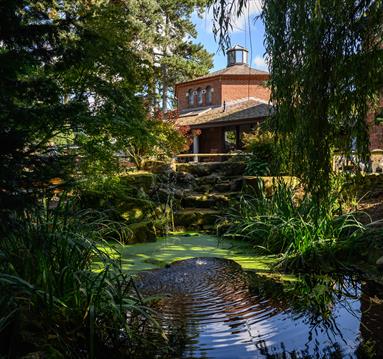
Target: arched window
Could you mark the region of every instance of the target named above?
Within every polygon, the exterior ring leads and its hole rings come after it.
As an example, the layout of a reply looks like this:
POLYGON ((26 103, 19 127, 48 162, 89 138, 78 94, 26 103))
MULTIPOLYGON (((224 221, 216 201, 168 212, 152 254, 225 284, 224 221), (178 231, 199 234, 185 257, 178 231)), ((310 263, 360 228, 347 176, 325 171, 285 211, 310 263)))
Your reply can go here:
POLYGON ((189 106, 193 106, 194 104, 194 96, 193 91, 194 90, 190 89, 188 91, 188 102, 189 106))
POLYGON ((207 86, 206 91, 206 104, 208 105, 212 104, 212 98, 213 90, 211 86, 207 86))
POLYGON ((202 106, 203 104, 203 93, 201 88, 198 88, 197 91, 197 102, 199 106, 202 106))

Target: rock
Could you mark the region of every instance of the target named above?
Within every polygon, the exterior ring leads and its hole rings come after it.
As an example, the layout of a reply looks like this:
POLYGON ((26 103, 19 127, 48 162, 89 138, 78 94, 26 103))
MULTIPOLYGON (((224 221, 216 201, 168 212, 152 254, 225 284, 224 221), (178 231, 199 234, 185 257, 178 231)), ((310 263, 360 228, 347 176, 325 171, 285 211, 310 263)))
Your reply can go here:
POLYGON ((383 270, 383 256, 381 256, 376 262, 376 266, 377 266, 379 270, 383 270))
POLYGON ((190 173, 186 172, 177 172, 176 175, 177 184, 193 184, 196 180, 194 176, 190 173))
POLYGON ((187 189, 177 189, 177 187, 174 191, 174 197, 177 199, 181 199, 183 198, 191 192, 191 190, 187 189))
POLYGON ((146 193, 148 193, 151 188, 154 184, 155 183, 156 175, 152 173, 147 172, 143 172, 139 171, 141 172, 130 172, 125 175, 120 177, 120 183, 124 185, 125 185, 139 189, 142 188, 142 190, 146 193))
POLYGON ((198 186, 195 190, 195 192, 202 193, 206 194, 212 191, 212 186, 210 185, 202 185, 198 186))
POLYGON ((214 188, 218 192, 230 192, 231 190, 231 182, 220 182, 222 183, 217 183, 214 188))
POLYGON ((134 208, 121 214, 121 217, 125 219, 128 223, 132 223, 137 222, 143 219, 145 215, 141 208, 134 208))
POLYGON ((144 222, 134 223, 129 225, 128 227, 129 233, 130 231, 129 236, 128 243, 136 243, 151 242, 156 240, 156 233, 155 229, 154 222, 150 221, 142 221, 144 222))
POLYGON ((209 162, 187 163, 177 163, 177 171, 190 173, 196 176, 210 176, 208 175, 219 173, 224 176, 238 176, 243 175, 246 167, 246 163, 241 161, 228 161, 224 162, 209 162))
POLYGON ((226 162, 222 162, 221 174, 222 172, 223 176, 242 176, 244 173, 246 169, 246 163, 241 161, 228 161, 226 162))
POLYGON ((190 207, 199 208, 217 208, 228 204, 229 200, 229 194, 217 193, 202 194, 204 195, 196 194, 192 194, 187 196, 182 199, 181 203, 184 208, 190 207))
POLYGON ((241 177, 238 178, 233 180, 231 183, 230 187, 230 191, 234 192, 242 190, 244 183, 244 179, 241 177))
POLYGON ((142 167, 143 170, 151 172, 156 174, 160 174, 171 171, 172 169, 171 163, 169 162, 154 160, 149 160, 145 161, 142 167))
POLYGON ((167 202, 169 198, 173 197, 174 195, 175 194, 173 189, 162 187, 163 188, 158 188, 155 192, 152 197, 153 198, 161 202, 167 202))
POLYGON ((199 208, 189 208, 180 210, 175 213, 175 226, 180 227, 191 229, 202 229, 208 226, 214 225, 216 221, 220 214, 220 212, 216 210, 199 208))
POLYGON ((218 182, 219 176, 216 174, 212 174, 210 175, 197 178, 197 183, 200 185, 213 185, 218 182))

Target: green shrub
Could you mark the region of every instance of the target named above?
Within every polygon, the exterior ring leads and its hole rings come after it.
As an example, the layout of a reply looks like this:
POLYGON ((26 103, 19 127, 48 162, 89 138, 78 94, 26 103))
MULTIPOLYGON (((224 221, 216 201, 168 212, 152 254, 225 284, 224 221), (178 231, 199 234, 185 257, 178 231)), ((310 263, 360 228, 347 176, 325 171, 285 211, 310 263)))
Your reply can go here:
POLYGON ((244 133, 242 139, 244 143, 244 149, 250 154, 247 158, 246 169, 245 173, 248 175, 269 175, 272 166, 272 162, 275 157, 275 145, 274 136, 272 132, 260 129, 262 127, 257 127, 253 132, 248 134, 244 133))

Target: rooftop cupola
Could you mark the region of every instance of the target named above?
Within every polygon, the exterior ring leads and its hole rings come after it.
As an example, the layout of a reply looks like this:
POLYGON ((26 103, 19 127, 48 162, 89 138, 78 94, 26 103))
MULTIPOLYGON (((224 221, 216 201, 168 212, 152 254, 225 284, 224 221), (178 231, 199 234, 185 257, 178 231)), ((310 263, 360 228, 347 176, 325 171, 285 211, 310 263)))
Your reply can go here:
POLYGON ((227 67, 229 67, 235 65, 248 65, 248 50, 245 48, 239 45, 235 45, 235 46, 227 50, 227 67))

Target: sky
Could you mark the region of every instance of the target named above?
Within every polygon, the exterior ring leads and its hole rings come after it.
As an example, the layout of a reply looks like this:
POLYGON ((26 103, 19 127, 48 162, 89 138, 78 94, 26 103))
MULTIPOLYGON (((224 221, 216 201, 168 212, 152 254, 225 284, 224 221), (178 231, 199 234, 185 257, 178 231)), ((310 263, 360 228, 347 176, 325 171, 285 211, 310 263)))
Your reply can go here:
MULTIPOLYGON (((251 67, 263 70, 267 70, 267 66, 264 59, 264 54, 265 50, 263 45, 264 31, 264 27, 261 19, 254 20, 259 13, 261 0, 249 0, 249 9, 245 8, 243 16, 235 20, 232 32, 230 33, 231 43, 232 46, 238 44, 247 48, 249 52, 249 60, 251 67), (247 20, 249 16, 250 21, 247 20)), ((195 12, 193 15, 192 20, 196 27, 198 35, 194 41, 197 43, 202 43, 209 52, 214 54, 214 68, 210 71, 215 71, 226 67, 227 62, 226 57, 219 48, 217 43, 214 38, 213 29, 213 17, 211 11, 206 10, 201 19, 195 12)))

